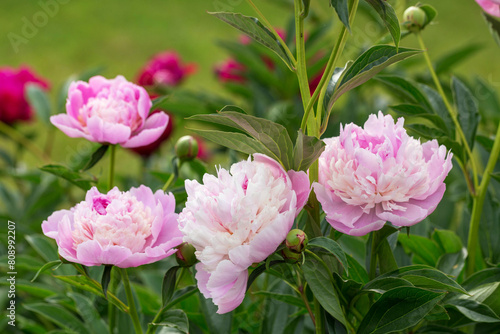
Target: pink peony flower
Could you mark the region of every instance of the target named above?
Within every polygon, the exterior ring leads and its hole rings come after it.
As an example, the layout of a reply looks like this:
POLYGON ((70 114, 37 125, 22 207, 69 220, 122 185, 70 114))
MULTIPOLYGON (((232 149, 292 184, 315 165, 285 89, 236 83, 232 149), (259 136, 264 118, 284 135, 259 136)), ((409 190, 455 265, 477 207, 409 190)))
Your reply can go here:
POLYGON ((326 148, 319 158, 319 182, 313 184, 314 191, 326 214, 327 221, 337 230, 347 234, 359 236, 382 228, 387 220, 396 226, 411 226, 421 221, 434 211, 443 196, 446 187, 443 181, 452 167, 452 154, 447 154, 447 148, 439 145, 436 140, 429 141, 423 144, 408 135, 403 127, 404 119, 400 117, 396 124, 390 115, 384 116, 380 111, 378 115, 371 115, 363 128, 351 123, 340 129, 339 137, 325 139, 326 148))
POLYGON ((246 80, 245 73, 247 68, 242 64, 233 59, 229 59, 215 66, 215 73, 220 82, 225 83, 231 82, 236 83, 244 83, 246 80))
POLYGON ((177 86, 184 80, 186 76, 195 72, 197 67, 193 64, 182 64, 180 59, 177 53, 171 51, 167 51, 158 54, 153 57, 139 73, 137 81, 139 85, 146 86, 164 85, 167 86, 177 86))
MULTIPOLYGON (((169 139, 173 131, 174 123, 174 119, 172 113, 166 112, 169 118, 168 124, 164 131, 157 140, 147 145, 138 147, 130 148, 131 151, 141 156, 146 158, 150 156, 159 149, 162 144, 168 139, 169 139)), ((162 111, 157 109, 157 110, 152 111, 149 117, 153 115, 162 111)))
POLYGON ((114 79, 109 79, 99 76, 95 76, 90 79, 88 83, 79 81, 70 84, 66 106, 67 114, 60 114, 51 117, 51 122, 69 137, 82 137, 90 141, 106 144, 119 144, 124 147, 131 148, 150 144, 159 138, 167 126, 169 118, 165 113, 161 112, 148 116, 152 103, 145 89, 127 81, 124 77, 118 76, 114 79))
POLYGON ((206 173, 203 179, 204 184, 187 180, 185 184, 188 195, 186 206, 179 216, 179 225, 185 240, 196 248, 196 256, 201 263, 196 264, 198 287, 206 298, 212 298, 214 303, 219 306, 218 313, 224 313, 234 310, 242 301, 245 294, 248 277, 248 267, 265 259, 281 244, 292 227, 294 220, 306 202, 310 191, 309 179, 306 173, 292 171, 286 172, 279 163, 262 154, 254 154, 254 160, 243 161, 232 165, 230 171, 219 169, 217 177, 206 173))
POLYGON ((482 7, 484 11, 491 15, 498 17, 500 17, 500 0, 476 0, 477 3, 482 7))
POLYGON ((122 193, 115 187, 106 194, 101 194, 95 187, 88 191, 85 199, 70 210, 62 210, 54 212, 47 220, 42 223, 42 230, 45 235, 56 240, 59 248, 59 254, 68 261, 82 264, 88 266, 97 266, 102 264, 113 265, 123 268, 134 267, 158 261, 176 252, 175 247, 182 243, 182 235, 178 229, 177 216, 175 212, 175 200, 173 194, 166 194, 159 189, 155 194, 147 187, 141 186, 122 193))
POLYGON ((25 97, 25 93, 26 85, 30 83, 37 84, 43 88, 47 89, 49 86, 46 81, 36 76, 35 73, 26 67, 22 67, 18 70, 7 67, 0 68, 0 121, 7 124, 11 124, 17 121, 29 121, 32 117, 32 111, 25 97))

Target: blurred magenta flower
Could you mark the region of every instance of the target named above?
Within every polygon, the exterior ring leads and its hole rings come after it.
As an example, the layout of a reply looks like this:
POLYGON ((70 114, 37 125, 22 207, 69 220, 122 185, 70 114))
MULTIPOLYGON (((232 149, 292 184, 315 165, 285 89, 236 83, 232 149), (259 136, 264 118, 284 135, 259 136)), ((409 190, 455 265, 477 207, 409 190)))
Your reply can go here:
POLYGON ((245 294, 248 277, 248 267, 265 259, 284 241, 293 224, 294 220, 306 202, 310 191, 310 183, 306 173, 292 171, 286 172, 278 162, 262 154, 254 154, 254 161, 249 159, 232 165, 230 171, 220 168, 217 176, 205 174, 203 178, 204 184, 187 180, 185 184, 188 197, 185 207, 179 216, 179 225, 185 240, 196 248, 196 256, 200 262, 196 265, 198 286, 205 297, 213 299, 214 304, 218 305, 218 313, 230 312, 241 304, 245 294))
POLYGON ((158 85, 173 86, 177 86, 185 79, 187 75, 194 73, 196 70, 196 64, 182 64, 181 60, 178 54, 172 51, 165 51, 154 56, 145 66, 140 72, 137 79, 138 84, 142 86, 154 86, 158 85))
POLYGON ((423 144, 408 135, 403 127, 404 119, 400 117, 396 124, 390 115, 384 116, 380 111, 378 117, 372 114, 362 128, 352 123, 340 129, 339 137, 325 139, 326 148, 319 159, 319 182, 313 184, 315 193, 325 212, 327 221, 337 230, 347 234, 359 236, 382 228, 387 220, 396 226, 411 226, 421 221, 434 211, 443 196, 445 189, 444 179, 452 167, 452 153, 447 154, 446 146, 440 146, 435 139, 423 144))
POLYGON ((476 0, 477 3, 482 7, 484 11, 491 15, 498 17, 500 17, 500 0, 476 0))
POLYGON ((245 66, 234 59, 230 58, 219 64, 215 68, 215 73, 220 82, 225 83, 231 82, 236 83, 244 83, 246 80, 245 74, 246 70, 245 66))
POLYGON ((17 121, 29 121, 32 117, 32 111, 25 97, 25 90, 28 83, 38 84, 42 88, 49 89, 49 84, 45 80, 39 77, 27 67, 22 67, 17 70, 9 67, 2 67, 0 70, 0 121, 7 124, 11 124, 17 121))
POLYGON ((126 192, 121 192, 115 187, 106 194, 102 194, 94 187, 87 192, 86 199, 78 204, 70 210, 62 210, 54 212, 47 220, 42 223, 42 230, 45 235, 56 240, 59 248, 59 254, 66 260, 88 266, 113 265, 123 268, 134 267, 158 261, 176 252, 174 248, 182 243, 182 235, 179 230, 175 210, 175 197, 171 194, 166 194, 160 190, 153 194, 150 188, 143 186, 133 188, 126 192))
POLYGON ((148 145, 158 139, 162 134, 167 126, 169 118, 165 113, 161 112, 149 115, 152 103, 145 89, 128 81, 123 76, 118 76, 114 79, 107 79, 101 76, 95 76, 90 79, 88 83, 79 81, 70 84, 66 106, 67 113, 51 116, 51 122, 69 137, 82 137, 90 141, 106 144, 119 144, 124 147, 130 148, 148 145))

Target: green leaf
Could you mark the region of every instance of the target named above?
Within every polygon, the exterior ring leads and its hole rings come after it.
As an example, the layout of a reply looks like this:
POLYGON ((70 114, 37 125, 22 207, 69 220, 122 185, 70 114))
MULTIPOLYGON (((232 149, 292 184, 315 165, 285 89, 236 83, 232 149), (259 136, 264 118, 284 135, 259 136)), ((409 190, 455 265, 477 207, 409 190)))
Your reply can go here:
POLYGON ((47 319, 52 322, 61 327, 75 333, 81 333, 85 334, 89 333, 82 322, 73 314, 61 306, 44 303, 37 303, 33 304, 27 304, 23 305, 25 309, 36 313, 47 319))
POLYGON ((30 235, 24 236, 28 242, 43 259, 50 262, 59 259, 56 247, 52 240, 45 236, 37 234, 32 234, 34 235, 30 235))
POLYGON ((82 189, 86 191, 91 188, 92 184, 96 183, 95 180, 85 176, 66 167, 61 165, 46 165, 40 168, 43 171, 50 173, 66 180, 82 189))
POLYGON ((394 277, 385 277, 380 279, 376 279, 366 284, 363 288, 363 290, 372 291, 381 294, 398 287, 409 286, 414 286, 412 283, 402 278, 394 277))
POLYGON ((460 237, 453 232, 454 231, 437 229, 432 233, 432 239, 439 245, 443 252, 448 253, 455 253, 461 251, 463 246, 460 237))
POLYGON ((383 239, 385 240, 380 241, 378 247, 377 255, 379 263, 380 271, 381 274, 392 271, 398 269, 398 266, 391 248, 387 239, 383 239))
POLYGON ((223 21, 244 33, 257 42, 268 48, 279 56, 284 62, 290 70, 293 70, 293 65, 284 48, 280 41, 276 39, 272 32, 263 25, 257 18, 241 15, 242 14, 223 12, 208 12, 212 15, 223 21))
POLYGON ((166 327, 173 328, 183 333, 187 334, 189 331, 189 325, 188 318, 185 312, 179 309, 174 310, 169 310, 163 313, 156 323, 152 323, 151 325, 156 326, 162 326, 166 327))
POLYGON ((436 267, 439 270, 451 276, 458 277, 465 265, 465 260, 467 256, 467 251, 464 247, 462 250, 455 253, 447 253, 442 255, 438 260, 436 267))
POLYGON ((393 39, 396 49, 399 47, 399 43, 401 38, 400 24, 395 11, 389 3, 385 1, 379 0, 366 0, 375 10, 379 16, 380 16, 393 39))
POLYGON ((333 240, 326 237, 317 237, 310 240, 307 247, 318 247, 323 249, 334 255, 341 264, 348 275, 348 267, 349 267, 346 256, 344 252, 339 244, 333 240))
POLYGON ((330 0, 330 4, 335 10, 340 20, 349 31, 350 31, 349 15, 348 2, 347 0, 330 0))
POLYGON ((302 308, 304 307, 304 302, 299 298, 293 295, 287 294, 278 293, 269 291, 256 291, 258 292, 253 292, 252 295, 257 295, 266 297, 270 298, 287 303, 288 304, 296 306, 302 308))
POLYGON ((325 144, 323 141, 312 136, 307 136, 303 134, 302 130, 299 130, 294 149, 293 158, 294 156, 293 165, 293 169, 297 171, 307 171, 313 162, 317 160, 325 148, 325 144))
POLYGON ((430 321, 445 321, 450 319, 448 313, 444 307, 438 304, 436 304, 434 308, 429 313, 425 318, 425 320, 430 321))
POLYGON ((368 274, 363 266, 357 262, 354 258, 348 254, 346 254, 347 262, 348 260, 349 270, 349 277, 357 282, 364 284, 368 282, 369 278, 368 274))
POLYGON ((414 260, 420 263, 426 264, 434 267, 442 253, 437 244, 433 241, 421 236, 413 235, 408 236, 404 234, 399 234, 398 240, 403 246, 407 252, 411 252, 414 256, 414 260))
POLYGON ((49 262, 42 266, 36 273, 31 282, 34 282, 42 272, 53 267, 57 267, 54 270, 58 268, 62 263, 63 262, 59 260, 56 260, 49 262))
POLYGON ((427 110, 432 111, 432 107, 426 97, 418 86, 414 82, 398 76, 388 75, 379 75, 374 78, 386 85, 390 88, 390 93, 396 93, 408 102, 412 103, 412 104, 416 103, 423 107, 427 110))
POLYGON ((102 145, 95 151, 94 151, 89 160, 86 164, 81 170, 81 171, 85 171, 93 167, 96 163, 100 161, 107 151, 109 147, 109 145, 102 145))
POLYGON ((258 276, 260 276, 266 270, 275 265, 285 263, 285 261, 283 260, 273 260, 268 263, 264 263, 260 265, 256 268, 252 270, 251 274, 249 276, 247 283, 246 291, 248 291, 252 284, 258 276))
POLYGON ((438 293, 413 287, 400 287, 388 291, 381 296, 370 309, 362 321, 358 329, 358 334, 367 334, 386 333, 400 331, 418 324, 434 307, 444 296, 444 293, 438 293))
POLYGON ((39 119, 47 125, 50 125, 51 105, 47 93, 37 84, 32 83, 27 85, 26 90, 26 95, 30 105, 35 111, 39 119))
POLYGON ((105 265, 104 268, 101 280, 101 284, 103 293, 105 298, 107 298, 107 292, 108 286, 110 282, 111 278, 111 272, 113 268, 113 265, 105 265))
POLYGON ((458 119, 463 131, 469 147, 472 149, 477 128, 479 121, 479 116, 478 107, 474 97, 468 88, 457 78, 453 76, 452 83, 452 89, 454 94, 454 98, 458 113, 458 119))
POLYGON ((456 298, 449 301, 449 305, 455 308, 467 318, 476 322, 482 322, 491 323, 500 322, 500 318, 492 311, 490 307, 484 304, 474 300, 470 298, 466 299, 456 298))
POLYGON ((441 96, 437 91, 432 88, 428 86, 423 84, 419 84, 419 88, 425 95, 431 106, 431 110, 436 114, 441 117, 446 124, 449 131, 449 135, 454 139, 455 131, 455 126, 450 114, 441 96))
POLYGON ((304 274, 306 280, 315 297, 316 297, 323 308, 336 319, 345 325, 346 321, 343 311, 340 304, 339 297, 333 285, 332 276, 328 269, 314 257, 313 257, 306 253, 306 260, 302 267, 304 274))
POLYGON ((426 17, 427 19, 425 23, 422 28, 423 29, 433 21, 437 15, 437 11, 432 6, 428 5, 419 5, 418 7, 423 10, 426 14, 426 17))
POLYGON ((493 149, 494 139, 481 135, 477 134, 479 135, 476 135, 475 141, 479 143, 488 153, 491 153, 492 147, 493 149))
POLYGON ((488 283, 499 282, 500 280, 500 268, 488 268, 475 273, 462 283, 462 286, 469 291, 477 287, 488 283))
POLYGON ((428 120, 432 125, 438 129, 445 129, 449 134, 449 130, 445 123, 439 116, 434 114, 430 114, 422 107, 418 105, 408 104, 402 104, 389 107, 395 111, 395 112, 409 119, 414 118, 422 118, 428 120))
POLYGON ((492 35, 496 43, 500 46, 500 21, 494 17, 488 14, 483 12, 483 15, 489 28, 492 35))
POLYGON ((233 318, 233 312, 222 314, 216 314, 217 306, 214 305, 211 300, 206 299, 203 295, 199 295, 201 309, 205 317, 205 321, 208 328, 208 333, 231 333, 231 326, 233 318))
POLYGON ((165 306, 170 300, 175 290, 177 274, 177 271, 182 267, 178 266, 174 266, 169 269, 165 274, 163 279, 162 288, 162 305, 165 306))
POLYGON ((83 295, 75 292, 69 292, 68 295, 74 301, 79 314, 80 314, 86 325, 86 326, 91 333, 107 333, 107 328, 105 323, 96 309, 93 303, 90 299, 83 295))
POLYGON ((399 51, 396 47, 388 45, 376 45, 367 50, 359 57, 353 63, 344 73, 341 80, 329 101, 327 110, 330 111, 335 101, 346 92, 364 83, 377 74, 385 68, 392 64, 423 52, 420 50, 400 48, 399 51))
POLYGON ((256 153, 263 153, 268 155, 278 161, 281 162, 286 170, 290 169, 292 164, 293 146, 292 142, 285 127, 281 125, 268 120, 248 115, 233 111, 224 111, 216 114, 204 115, 197 115, 187 118, 190 120, 203 121, 227 126, 242 131, 255 140, 254 142, 248 141, 247 145, 255 145, 255 141, 260 142, 265 148, 266 153, 262 152, 253 152, 256 153))
POLYGON ((437 60, 435 64, 435 70, 438 75, 449 71, 457 64, 463 61, 475 53, 483 47, 479 44, 473 44, 471 45, 467 45, 454 50, 437 60))
POLYGON ((152 100, 152 105, 150 109, 150 113, 154 111, 154 110, 161 109, 162 105, 168 100, 170 96, 169 95, 165 95, 156 98, 152 100))
POLYGON ((310 4, 310 0, 302 0, 304 8, 300 15, 302 16, 300 17, 306 18, 308 16, 310 4))
POLYGON ((417 287, 432 289, 437 290, 443 290, 465 294, 467 294, 467 291, 463 289, 460 285, 450 278, 443 273, 435 269, 417 269, 419 270, 414 270, 403 273, 399 277, 403 278, 407 280, 417 287))
POLYGON ((495 173, 490 173, 491 177, 498 181, 499 183, 500 181, 500 172, 493 172, 495 173))

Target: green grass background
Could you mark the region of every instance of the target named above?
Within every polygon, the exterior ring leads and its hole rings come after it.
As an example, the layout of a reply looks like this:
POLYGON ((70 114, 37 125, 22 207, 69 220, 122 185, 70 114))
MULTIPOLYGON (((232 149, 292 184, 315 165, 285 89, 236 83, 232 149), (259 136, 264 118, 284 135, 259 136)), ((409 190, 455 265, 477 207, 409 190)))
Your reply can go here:
MULTIPOLYGON (((23 0, 1 0, 0 5, 0 66, 17 67, 25 63, 51 82, 55 92, 68 76, 101 65, 106 67, 103 76, 112 77, 121 74, 133 81, 141 66, 155 53, 169 49, 176 50, 186 61, 198 63, 198 72, 187 80, 186 86, 196 90, 221 91, 221 86, 213 79, 213 65, 227 56, 216 44, 216 40, 237 38, 237 31, 207 14, 207 12, 223 9, 254 16, 253 12, 244 0, 120 0, 88 1, 66 0, 66 4, 59 4, 58 12, 32 37, 15 52, 8 37, 12 33, 22 36, 23 20, 33 21, 33 17, 42 10, 40 3, 48 0, 33 1, 23 0)), ((432 58, 436 58, 458 47, 471 43, 480 43, 484 48, 474 56, 456 68, 457 73, 464 76, 480 75, 500 90, 500 50, 493 41, 482 17, 480 7, 472 0, 428 0, 439 12, 434 25, 427 28, 423 33, 432 58)), ((274 26, 284 26, 292 13, 283 0, 254 0, 274 26)), ((373 30, 366 17, 358 16, 353 28, 354 36, 348 43, 363 44, 365 36, 372 37, 373 30)), ((68 146, 76 147, 83 139, 70 139, 57 130, 57 151, 54 156, 55 162, 63 162, 68 146)), ((326 0, 312 0, 311 5, 321 15, 326 17, 334 15, 326 0)), ((393 3, 400 17, 406 6, 417 2, 399 0, 393 3)), ((410 36, 400 44, 407 47, 418 47, 414 37, 410 36)), ((131 158, 130 154, 121 149, 118 159, 131 158)), ((37 124, 21 126, 21 130, 36 130, 37 124)), ((346 54, 353 56, 357 49, 346 49, 346 54)), ((339 25, 335 24, 332 33, 332 46, 335 32, 339 25)), ((32 161, 36 166, 41 163, 32 161)))

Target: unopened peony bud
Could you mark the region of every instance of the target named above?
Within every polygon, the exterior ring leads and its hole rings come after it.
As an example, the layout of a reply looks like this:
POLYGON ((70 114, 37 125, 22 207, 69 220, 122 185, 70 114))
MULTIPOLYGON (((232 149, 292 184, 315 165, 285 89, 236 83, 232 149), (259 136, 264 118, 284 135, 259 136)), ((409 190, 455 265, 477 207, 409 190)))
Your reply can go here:
POLYGON ((177 142, 175 146, 175 150, 177 157, 181 160, 190 160, 195 159, 198 153, 198 143, 194 137, 188 135, 180 138, 177 142))
POLYGON ((293 251, 288 248, 284 248, 281 250, 281 254, 287 263, 295 263, 299 261, 301 259, 302 255, 303 254, 299 253, 293 251))
POLYGON ((306 247, 308 242, 308 238, 306 234, 301 230, 299 229, 292 229, 288 234, 285 241, 286 247, 292 251, 292 252, 299 253, 303 251, 306 247))
POLYGON ((425 11, 420 8, 415 6, 410 6, 404 13, 404 22, 403 24, 406 29, 413 32, 418 32, 423 28, 426 23, 427 19, 425 11))
POLYGON ((197 260, 195 256, 195 248, 191 244, 184 242, 179 246, 177 251, 175 255, 176 256, 176 260, 179 265, 185 267, 189 267, 193 265, 197 262, 197 260))

